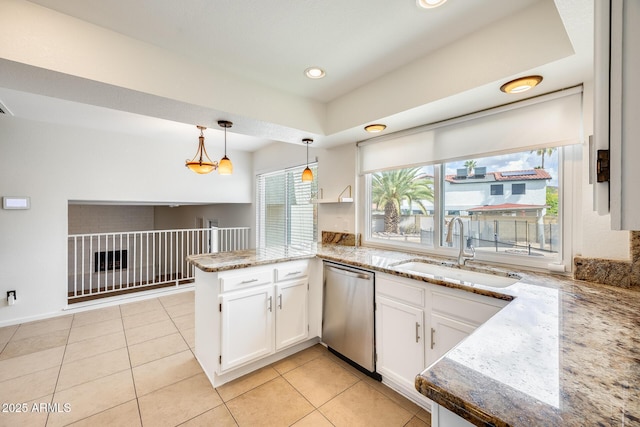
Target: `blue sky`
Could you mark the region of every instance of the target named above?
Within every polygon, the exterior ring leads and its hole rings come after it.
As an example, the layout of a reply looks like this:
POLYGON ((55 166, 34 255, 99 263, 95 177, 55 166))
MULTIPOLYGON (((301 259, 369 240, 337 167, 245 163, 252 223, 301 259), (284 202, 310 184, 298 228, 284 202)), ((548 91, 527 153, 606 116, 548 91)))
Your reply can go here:
MULTIPOLYGON (((534 152, 524 152, 481 158, 473 158, 476 162, 476 166, 481 167, 486 167, 487 172, 506 171, 513 171, 533 169, 541 165, 541 157, 534 152)), ((558 186, 558 150, 555 150, 550 156, 545 155, 544 164, 544 168, 552 177, 551 181, 547 184, 550 186, 558 186)), ((446 165, 446 175, 455 174, 457 168, 464 168, 465 160, 448 163, 446 165)))

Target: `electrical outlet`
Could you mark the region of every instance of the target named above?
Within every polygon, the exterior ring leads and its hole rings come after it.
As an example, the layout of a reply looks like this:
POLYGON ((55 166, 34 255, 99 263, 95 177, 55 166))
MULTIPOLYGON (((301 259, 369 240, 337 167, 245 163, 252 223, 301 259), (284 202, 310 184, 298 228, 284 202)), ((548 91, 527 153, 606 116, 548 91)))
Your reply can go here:
POLYGON ((10 290, 12 291, 7 291, 7 300, 9 301, 12 296, 14 301, 18 298, 16 298, 16 291, 14 290, 10 290))

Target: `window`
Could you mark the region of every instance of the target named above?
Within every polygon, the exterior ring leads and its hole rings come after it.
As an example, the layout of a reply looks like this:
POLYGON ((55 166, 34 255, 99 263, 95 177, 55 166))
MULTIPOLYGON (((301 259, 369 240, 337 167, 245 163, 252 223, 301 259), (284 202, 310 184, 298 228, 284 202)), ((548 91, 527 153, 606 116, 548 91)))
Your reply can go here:
POLYGON ((541 265, 560 259, 561 237, 559 216, 560 172, 562 167, 561 154, 564 148, 557 147, 549 149, 523 152, 471 159, 433 165, 371 173, 366 176, 368 203, 366 239, 371 243, 386 246, 423 248, 425 252, 431 252, 452 255, 452 248, 457 249, 460 240, 457 223, 451 230, 452 238, 447 243, 448 223, 457 215, 464 221, 464 243, 475 248, 477 259, 531 265, 538 259, 541 265), (511 193, 504 193, 504 186, 511 189, 511 193), (469 172, 461 174, 464 167, 469 172))
POLYGON ((514 183, 513 185, 512 183, 512 194, 515 195, 522 195, 526 194, 526 184, 524 183, 517 183, 519 184, 514 183))
MULTIPOLYGON (((513 255, 552 260, 558 257, 560 240, 557 201, 560 166, 558 148, 549 148, 542 150, 530 151, 457 161, 443 165, 445 177, 441 198, 445 212, 457 209, 464 223, 465 241, 467 246, 473 246, 481 259, 484 254, 513 255), (483 177, 462 182, 452 178, 460 166, 466 163, 487 167, 483 177), (556 200, 555 209, 548 208, 553 198, 556 200), (511 194, 504 192, 504 186, 511 187, 511 194), (487 187, 489 185, 491 197, 487 198, 487 187), (525 192, 527 186, 529 191, 525 192)), ((442 221, 442 247, 457 247, 459 239, 459 230, 453 229, 454 236, 450 244, 446 243, 447 224, 453 216, 446 216, 442 221)))
POLYGON ((369 175, 371 207, 369 211, 370 232, 371 236, 377 239, 393 242, 409 242, 433 247, 434 241, 434 207, 433 203, 434 191, 434 166, 427 166, 418 168, 412 168, 380 172, 369 175))
POLYGON ((317 205, 311 203, 311 199, 317 192, 317 164, 309 164, 315 179, 311 182, 302 182, 301 177, 303 171, 306 166, 295 167, 275 172, 258 175, 256 185, 256 247, 264 247, 290 245, 305 245, 316 242, 317 230, 317 205))

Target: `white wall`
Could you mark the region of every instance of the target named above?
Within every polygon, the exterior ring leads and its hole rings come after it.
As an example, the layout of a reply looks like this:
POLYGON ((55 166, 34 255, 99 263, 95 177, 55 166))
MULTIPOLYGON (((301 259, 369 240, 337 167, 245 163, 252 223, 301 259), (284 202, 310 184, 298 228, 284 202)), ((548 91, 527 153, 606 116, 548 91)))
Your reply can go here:
POLYGON ((31 210, 0 210, 0 326, 58 314, 66 307, 67 263, 68 201, 113 201, 121 203, 252 203, 252 157, 250 153, 229 151, 229 156, 234 163, 234 174, 230 176, 208 175, 197 175, 185 168, 184 161, 192 156, 198 142, 190 135, 183 141, 164 141, 34 122, 0 115, 0 196, 31 196, 31 210), (6 306, 6 290, 17 290, 17 300, 14 306, 6 306))
MULTIPOLYGON (((309 162, 318 160, 318 187, 323 189, 324 200, 337 200, 339 193, 348 185, 352 185, 352 197, 356 198, 355 178, 356 174, 356 148, 355 143, 326 149, 309 148, 309 162)), ((281 143, 274 143, 254 153, 254 169, 256 174, 270 172, 289 167, 304 165, 306 161, 306 148, 302 145, 296 145, 281 143)), ((318 205, 318 240, 321 240, 321 231, 332 231, 356 233, 356 202, 352 203, 342 203, 322 204, 318 205)))
POLYGON ((356 194, 357 190, 356 185, 356 145, 354 143, 328 149, 319 154, 319 163, 318 167, 319 183, 324 201, 337 201, 339 195, 347 186, 351 184, 353 203, 330 203, 320 204, 318 208, 318 225, 319 235, 317 239, 321 240, 321 231, 356 233, 360 234, 361 230, 356 230, 356 194))
POLYGON ((205 226, 208 224, 208 220, 218 220, 218 227, 251 227, 251 233, 249 242, 252 248, 255 246, 255 220, 253 204, 245 203, 240 204, 189 205, 187 205, 172 208, 170 207, 155 207, 155 225, 157 229, 182 228, 194 228, 198 218, 202 218, 205 226))
POLYGON ((90 205, 78 205, 72 204, 68 206, 68 234, 75 234, 100 233, 135 231, 145 231, 154 229, 154 206, 90 205))

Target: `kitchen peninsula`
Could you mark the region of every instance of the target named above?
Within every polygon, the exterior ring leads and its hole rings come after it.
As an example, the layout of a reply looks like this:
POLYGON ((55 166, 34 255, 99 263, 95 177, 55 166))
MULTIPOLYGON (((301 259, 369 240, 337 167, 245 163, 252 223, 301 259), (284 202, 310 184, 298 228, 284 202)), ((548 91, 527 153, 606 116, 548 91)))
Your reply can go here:
MULTIPOLYGON (((199 323, 199 312, 205 310, 218 316, 218 301, 201 291, 201 285, 220 288, 218 283, 201 284, 204 276, 243 269, 304 261, 308 262, 309 298, 310 333, 299 343, 311 345, 319 340, 318 311, 313 308, 321 297, 321 259, 331 260, 418 282, 458 289, 510 302, 468 337, 421 373, 416 371, 415 388, 434 402, 433 422, 443 425, 454 414, 476 425, 519 426, 623 425, 640 425, 640 342, 637 338, 640 325, 640 292, 574 280, 562 276, 527 273, 516 283, 505 288, 463 285, 397 269, 398 264, 412 260, 438 262, 442 260, 401 252, 330 245, 319 245, 305 250, 282 248, 268 252, 263 250, 193 256, 188 260, 200 270, 196 277, 196 340, 206 326, 199 323)), ((472 262, 471 269, 482 267, 472 262)))

